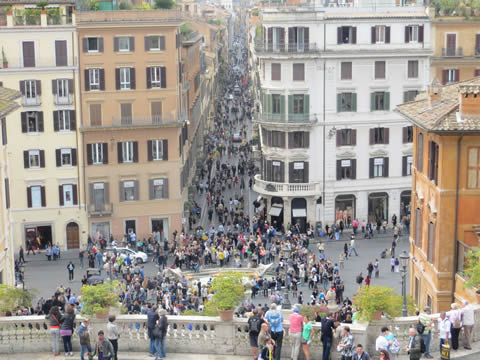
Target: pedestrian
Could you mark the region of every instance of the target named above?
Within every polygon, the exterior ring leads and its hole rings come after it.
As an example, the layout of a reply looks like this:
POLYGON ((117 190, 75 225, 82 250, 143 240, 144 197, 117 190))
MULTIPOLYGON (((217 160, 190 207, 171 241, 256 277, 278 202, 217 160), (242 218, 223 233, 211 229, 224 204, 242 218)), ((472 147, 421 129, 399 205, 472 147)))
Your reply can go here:
POLYGON ((463 326, 462 321, 462 313, 460 309, 458 309, 458 305, 456 303, 452 303, 451 306, 451 311, 447 312, 447 316, 452 326, 451 333, 451 345, 453 350, 458 350, 459 344, 459 338, 460 332, 463 326))
POLYGON ((275 343, 273 339, 269 338, 268 338, 265 345, 262 349, 260 353, 259 359, 262 360, 269 360, 273 359, 275 355, 274 351, 274 347, 275 343))
POLYGON ((149 349, 149 355, 153 357, 156 351, 155 350, 155 339, 153 335, 153 330, 159 318, 156 305, 152 306, 151 304, 148 304, 147 317, 147 324, 148 336, 150 340, 149 349))
POLYGON ((395 250, 397 243, 396 244, 396 239, 394 236, 391 246, 391 255, 394 256, 395 256, 395 250))
POLYGON ((304 315, 304 321, 302 335, 302 348, 305 356, 305 360, 310 360, 310 346, 311 342, 314 332, 312 325, 311 320, 308 315, 304 315))
POLYGON ((155 348, 157 353, 156 360, 163 360, 166 356, 166 345, 165 343, 168 326, 168 320, 166 316, 166 311, 162 308, 159 313, 159 318, 153 332, 155 339, 155 348))
POLYGON ((380 360, 389 360, 391 359, 387 350, 381 350, 380 353, 380 360))
POLYGON ((61 324, 60 321, 61 315, 58 306, 55 305, 50 308, 49 314, 46 317, 47 320, 49 320, 50 333, 51 337, 52 352, 55 356, 59 356, 59 348, 60 328, 61 324))
POLYGON ((369 262, 368 267, 367 265, 367 269, 368 275, 367 276, 371 278, 372 276, 372 272, 373 274, 374 267, 372 263, 373 262, 369 262))
POLYGON ((428 306, 424 306, 424 312, 420 312, 417 327, 417 331, 422 337, 424 341, 425 345, 425 349, 424 357, 428 359, 432 359, 433 357, 430 353, 430 347, 431 337, 432 325, 431 308, 428 306))
POLYGON ((25 263, 24 255, 24 251, 23 246, 20 246, 19 253, 19 260, 21 263, 25 263))
POLYGON ((365 284, 368 288, 369 287, 371 282, 371 278, 368 274, 367 277, 365 279, 365 284))
POLYGON ((80 357, 81 360, 84 360, 84 357, 85 353, 90 354, 92 351, 91 342, 90 344, 89 327, 89 323, 90 325, 89 319, 85 318, 84 319, 79 328, 78 332, 80 343, 81 348, 80 357))
POLYGON ((76 314, 75 316, 74 308, 71 304, 67 304, 65 312, 60 319, 61 325, 60 329, 59 334, 62 338, 64 346, 65 356, 73 356, 72 343, 71 339, 73 332, 73 328, 75 321, 76 314))
POLYGON ((375 278, 379 278, 379 260, 377 259, 375 259, 374 269, 375 273, 375 278))
POLYGON ((423 341, 420 336, 417 336, 417 332, 415 328, 410 328, 409 331, 409 343, 406 347, 406 350, 409 355, 409 359, 412 360, 420 360, 421 356, 422 356, 421 347, 421 341, 423 341))
POLYGON ((353 355, 354 349, 354 338, 352 334, 351 335, 350 327, 348 326, 344 326, 343 329, 343 336, 341 341, 338 346, 338 348, 341 348, 341 360, 351 360, 353 355))
POLYGON ((254 360, 258 359, 258 339, 261 328, 262 322, 263 322, 261 318, 258 313, 258 309, 254 309, 252 313, 253 314, 248 320, 249 338, 254 360))
POLYGON ((104 336, 104 332, 105 331, 102 330, 98 331, 98 337, 94 352, 93 351, 92 357, 98 356, 98 360, 110 360, 114 354, 114 351, 113 346, 109 340, 104 336))
POLYGON ((329 360, 330 356, 330 351, 332 344, 333 340, 334 328, 333 313, 328 313, 326 317, 321 320, 321 340, 323 345, 322 360, 329 360))
POLYGON ((348 245, 346 242, 344 245, 344 251, 345 257, 348 261, 348 256, 349 254, 348 249, 348 245))
POLYGON ((107 337, 108 339, 111 343, 113 347, 113 358, 114 360, 118 360, 118 340, 120 336, 120 331, 115 322, 116 318, 115 315, 110 315, 108 319, 107 330, 107 337))
POLYGON ((97 261, 97 266, 100 271, 102 270, 103 264, 103 256, 101 252, 99 251, 98 251, 95 256, 97 261))
POLYGON ((299 313, 299 305, 295 305, 292 313, 289 318, 290 326, 291 347, 292 347, 291 351, 291 355, 290 359, 297 360, 299 355, 300 349, 302 342, 302 333, 303 317, 299 313))
POLYGON ((439 319, 438 324, 440 339, 440 353, 442 349, 442 345, 447 345, 450 343, 451 335, 451 323, 447 317, 446 316, 446 312, 441 312, 440 315, 440 321, 439 319))
POLYGON ((368 353, 364 351, 363 346, 362 344, 357 344, 356 348, 356 352, 353 354, 352 359, 353 360, 371 360, 371 359, 368 353))
POLYGON ((392 256, 391 261, 391 272, 394 272, 395 268, 395 260, 394 256, 392 256))
POLYGON ((283 316, 281 312, 277 310, 277 306, 274 302, 270 305, 270 309, 265 315, 265 320, 269 322, 270 328, 271 336, 275 343, 274 352, 275 360, 281 360, 281 353, 283 338, 284 331, 283 326, 283 316))
POLYGON ((358 253, 355 246, 355 236, 353 235, 352 234, 351 238, 349 254, 347 255, 351 256, 352 252, 355 252, 355 255, 358 256, 358 253))
POLYGON ((398 257, 395 258, 394 268, 394 272, 399 273, 400 269, 400 263, 398 257))
POLYGON ((74 269, 75 267, 71 260, 67 266, 67 268, 69 275, 69 281, 73 281, 74 279, 74 269))
POLYGON ((364 280, 363 273, 360 273, 356 278, 356 282, 359 288, 360 289, 361 289, 363 281, 364 280))
POLYGON ((376 343, 376 350, 381 352, 382 351, 386 351, 389 359, 395 360, 397 355, 400 350, 399 344, 394 335, 390 332, 388 327, 381 327, 381 335, 377 338, 376 343))
MULTIPOLYGON (((260 348, 260 353, 265 346, 267 342, 267 341, 270 337, 270 336, 268 332, 269 328, 267 323, 265 322, 261 324, 261 329, 258 336, 257 343, 258 344, 258 348, 260 348)), ((260 359, 260 354, 259 357, 260 359)))
POLYGON ((464 300, 463 303, 462 314, 463 326, 464 330, 465 340, 464 348, 468 350, 472 350, 471 345, 472 330, 475 323, 475 320, 474 311, 472 307, 467 300, 464 300))
POLYGON ((80 250, 79 253, 79 258, 80 266, 83 270, 84 266, 84 258, 85 252, 84 250, 80 250))

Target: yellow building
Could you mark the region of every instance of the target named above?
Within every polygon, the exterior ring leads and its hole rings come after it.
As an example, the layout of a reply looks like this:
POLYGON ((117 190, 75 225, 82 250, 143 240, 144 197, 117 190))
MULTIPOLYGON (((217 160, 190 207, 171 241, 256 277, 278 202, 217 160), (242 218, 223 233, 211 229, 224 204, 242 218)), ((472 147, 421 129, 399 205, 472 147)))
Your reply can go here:
POLYGON ((440 80, 443 84, 447 84, 466 80, 480 75, 480 26, 478 19, 466 18, 462 16, 441 16, 432 9, 432 13, 431 42, 434 46, 435 50, 431 62, 431 78, 440 80))
POLYGON ((6 284, 12 286, 15 284, 14 271, 14 259, 13 238, 11 229, 10 204, 9 176, 8 151, 8 139, 6 127, 6 116, 20 106, 14 100, 20 98, 20 92, 8 89, 2 87, 2 82, 0 82, 0 131, 1 135, 0 152, 0 245, 0 284, 6 284))
POLYGON ((7 116, 6 122, 9 144, 7 158, 9 178, 12 227, 16 253, 20 246, 26 247, 28 242, 39 241, 36 245, 43 249, 48 243, 57 244, 63 249, 77 248, 86 243, 87 235, 86 213, 81 202, 79 171, 77 164, 81 163, 77 132, 79 115, 77 111, 78 61, 75 26, 74 1, 49 1, 45 10, 37 8, 32 1, 16 2, 0 23, 0 46, 3 52, 3 66, 0 70, 0 78, 4 86, 21 92, 21 107, 7 116))
POLYGON ((452 302, 466 299, 473 301, 475 297, 472 291, 464 291, 461 273, 464 269, 464 260, 467 250, 480 245, 480 101, 480 76, 470 80, 444 86, 435 81, 426 93, 418 95, 416 100, 398 106, 397 110, 414 124, 414 163, 412 167, 412 183, 410 247, 412 258, 410 277, 410 292, 421 309, 426 305, 431 306, 433 312, 448 310, 452 302))

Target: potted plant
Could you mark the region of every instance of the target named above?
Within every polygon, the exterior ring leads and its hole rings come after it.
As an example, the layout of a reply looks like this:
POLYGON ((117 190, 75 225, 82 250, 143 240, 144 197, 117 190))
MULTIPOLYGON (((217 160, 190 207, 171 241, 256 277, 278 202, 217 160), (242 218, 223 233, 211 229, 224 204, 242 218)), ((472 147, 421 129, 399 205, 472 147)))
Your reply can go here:
POLYGON ((5 316, 7 312, 14 312, 16 307, 21 306, 28 307, 32 307, 32 301, 34 297, 34 292, 25 290, 20 288, 12 287, 7 285, 1 284, 0 287, 0 315, 5 316))
POLYGON ((212 283, 212 290, 214 291, 213 300, 220 316, 221 320, 225 321, 229 321, 233 320, 233 315, 235 308, 241 301, 244 295, 244 287, 242 281, 243 275, 232 271, 228 271, 215 278, 212 283))
POLYGON ((5 54, 4 48, 2 46, 2 58, 3 68, 8 68, 8 61, 5 54))
POLYGON ((13 6, 7 6, 6 9, 6 13, 7 15, 11 15, 13 14, 12 7, 13 6))
POLYGON ((82 313, 89 315, 95 314, 97 318, 104 318, 108 317, 110 308, 119 304, 119 297, 117 293, 117 289, 122 286, 118 281, 108 282, 108 283, 93 285, 84 285, 81 290, 81 298, 83 306, 82 313))
POLYGON ((48 2, 44 1, 36 3, 36 6, 41 9, 41 13, 44 14, 46 14, 46 6, 48 6, 48 2))
POLYGON ((480 301, 480 248, 475 248, 468 251, 465 260, 465 269, 463 273, 465 277, 464 287, 467 288, 475 289, 478 304, 480 301))

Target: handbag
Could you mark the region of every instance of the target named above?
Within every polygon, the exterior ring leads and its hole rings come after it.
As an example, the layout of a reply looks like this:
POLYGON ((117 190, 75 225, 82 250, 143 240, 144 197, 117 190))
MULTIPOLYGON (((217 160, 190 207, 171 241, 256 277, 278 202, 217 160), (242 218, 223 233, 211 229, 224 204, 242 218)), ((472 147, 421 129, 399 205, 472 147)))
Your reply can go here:
POLYGON ((72 334, 72 330, 68 329, 60 329, 60 336, 71 336, 72 334))

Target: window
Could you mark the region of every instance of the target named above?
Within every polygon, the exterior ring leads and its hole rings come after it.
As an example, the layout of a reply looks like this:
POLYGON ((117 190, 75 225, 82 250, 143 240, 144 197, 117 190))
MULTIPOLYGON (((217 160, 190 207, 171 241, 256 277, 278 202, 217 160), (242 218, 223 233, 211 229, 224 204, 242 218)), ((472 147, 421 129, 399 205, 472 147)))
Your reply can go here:
POLYGON ((42 132, 44 131, 43 118, 43 112, 22 112, 21 114, 22 130, 23 133, 33 133, 42 132))
POLYGON ((26 67, 35 67, 35 45, 34 41, 24 41, 22 42, 23 62, 23 66, 26 67))
POLYGON ((86 51, 89 52, 103 52, 103 38, 95 37, 89 37, 87 38, 86 39, 86 51))
POLYGON ((131 201, 138 200, 138 190, 137 181, 131 180, 133 181, 124 181, 120 182, 120 190, 121 188, 120 197, 120 201, 131 201))
POLYGON ((40 168, 40 151, 38 150, 30 150, 28 151, 29 161, 29 168, 40 168))
POLYGON ((40 101, 39 97, 41 94, 41 82, 38 80, 26 80, 24 81, 20 81, 20 89, 22 93, 23 97, 23 105, 26 106, 32 105, 33 106, 40 105, 40 101))
POLYGON ((378 80, 385 79, 386 77, 386 62, 384 61, 375 61, 375 79, 378 80))
POLYGON ((293 113, 296 114, 303 114, 304 112, 304 95, 293 95, 293 113))
POLYGON ((46 206, 45 195, 45 187, 43 186, 31 186, 27 188, 27 198, 28 208, 33 208, 44 207, 46 206))
POLYGON ((356 159, 345 159, 341 160, 337 160, 337 180, 348 179, 356 179, 356 159))
POLYGON ((421 244, 422 228, 422 210, 419 208, 417 208, 415 212, 415 244, 417 247, 421 247, 422 243, 421 244))
POLYGON ((352 62, 342 62, 341 65, 341 80, 352 80, 352 62))
POLYGON ((122 162, 133 162, 134 155, 133 153, 134 151, 133 146, 133 142, 131 141, 120 142, 121 146, 121 148, 122 154, 121 152, 122 158, 122 162))
POLYGON ((412 175, 412 169, 413 157, 411 156, 403 156, 402 159, 402 176, 408 176, 412 175))
POLYGON ((155 124, 161 124, 162 122, 162 102, 160 101, 152 101, 151 104, 151 109, 152 123, 155 124))
POLYGON ((370 178, 379 177, 388 177, 388 162, 389 164, 388 158, 370 158, 370 167, 369 171, 370 175, 370 178))
POLYGON ((274 81, 281 81, 281 64, 279 63, 272 63, 271 66, 271 80, 274 81))
POLYGON ((8 209, 10 208, 10 196, 9 179, 7 178, 4 179, 4 183, 5 201, 5 208, 8 209))
POLYGON ((473 189, 480 188, 480 147, 473 147, 468 149, 468 159, 467 182, 467 188, 473 189))
POLYGON ((456 34, 454 33, 447 33, 445 42, 446 42, 446 50, 443 50, 443 54, 441 55, 452 56, 460 55, 460 54, 459 50, 457 53, 456 44, 456 34))
POLYGON ((90 152, 90 156, 88 158, 89 164, 104 164, 106 159, 107 153, 107 143, 95 143, 93 144, 88 144, 87 153, 90 152))
POLYGON ((336 146, 355 146, 356 144, 356 130, 354 129, 341 129, 336 131, 336 146))
POLYGON ((56 66, 67 66, 68 64, 67 45, 67 41, 65 40, 56 40, 55 43, 55 48, 56 66))
POLYGON ((56 111, 57 120, 56 118, 55 120, 55 112, 54 115, 54 121, 58 121, 58 131, 69 131, 71 130, 70 125, 71 125, 70 118, 70 111, 68 110, 58 110, 60 111, 56 111))
POLYGON ((408 63, 408 74, 407 74, 409 79, 417 79, 418 77, 418 64, 419 66, 418 60, 409 60, 408 63))
POLYGON ((102 113, 101 109, 102 105, 100 104, 90 104, 90 125, 93 126, 101 126, 102 124, 102 113))
POLYGON ((150 200, 167 199, 168 199, 169 194, 168 193, 168 179, 164 178, 160 178, 162 179, 152 179, 148 182, 150 182, 150 200))
POLYGON ((60 149, 61 161, 61 166, 72 166, 72 149, 60 149))
POLYGON ((381 92, 375 92, 371 93, 371 111, 388 111, 389 109, 389 92, 379 91, 381 92))
POLYGON ((117 70, 119 70, 120 86, 120 90, 126 90, 131 89, 131 76, 130 72, 131 68, 121 68, 117 70))
POLYGON ((70 206, 77 205, 78 201, 77 200, 77 186, 72 184, 64 184, 66 185, 61 185, 59 186, 60 206, 70 206))
POLYGON ((278 94, 273 94, 271 95, 272 107, 272 113, 275 114, 280 114, 282 113, 282 109, 281 104, 282 95, 278 94))
POLYGON ((153 67, 148 67, 147 70, 147 88, 166 88, 166 67, 155 66, 153 67))
POLYGON ((406 90, 408 91, 404 91, 404 102, 406 102, 415 101, 417 94, 418 96, 419 91, 417 90, 406 90))
POLYGON ((337 44, 356 44, 356 27, 347 26, 337 27, 337 44))
POLYGON ((405 43, 416 43, 418 42, 423 43, 424 26, 415 25, 405 26, 405 43))
POLYGON ((134 39, 133 38, 127 37, 119 37, 115 39, 118 39, 118 51, 123 52, 127 52, 131 51, 130 46, 130 39, 134 39))
POLYGON ((456 69, 445 69, 447 70, 443 70, 443 79, 442 83, 444 84, 448 84, 456 82, 460 81, 459 80, 459 78, 460 70, 456 69))
POLYGON ((308 149, 309 145, 310 133, 306 131, 296 131, 294 132, 289 132, 288 135, 288 148, 292 149, 297 148, 301 148, 308 149))
POLYGON ((120 103, 121 123, 123 125, 131 125, 132 123, 132 104, 130 103, 122 103, 121 105, 120 103))
POLYGON ((288 27, 288 52, 302 52, 309 49, 309 27, 288 27))
POLYGON ((165 140, 152 140, 151 143, 152 160, 163 160, 163 141, 165 140))
POLYGON ((101 69, 96 68, 94 69, 88 69, 89 77, 89 90, 100 90, 100 71, 101 69))
POLYGON ((430 180, 432 180, 437 186, 438 184, 438 173, 439 151, 439 145, 437 144, 433 141, 429 141, 429 153, 428 151, 429 161, 428 176, 430 180))
POLYGON ((305 67, 303 63, 299 63, 295 64, 294 62, 293 67, 293 81, 304 81, 305 79, 305 67))
POLYGON ((265 160, 264 163, 264 176, 263 178, 267 181, 278 182, 283 183, 285 179, 284 172, 285 174, 284 166, 284 162, 276 160, 265 160))
POLYGON ((413 141, 413 126, 407 126, 402 128, 402 142, 405 143, 412 143, 413 141))
POLYGON ((308 167, 309 163, 307 162, 290 162, 289 171, 289 182, 292 183, 307 183, 309 182, 308 171, 308 167))
POLYGON ((52 82, 52 91, 55 98, 55 104, 60 105, 71 104, 73 101, 71 94, 73 94, 74 90, 73 81, 72 79, 53 79, 52 82))
POLYGON ((272 147, 276 147, 285 148, 285 132, 279 131, 271 131, 271 145, 272 147))
POLYGON ((435 225, 433 222, 429 222, 428 231, 428 241, 427 258, 430 263, 433 263, 434 259, 435 241, 435 225))
POLYGON ((389 128, 377 127, 379 128, 376 128, 370 129, 370 145, 381 144, 388 144, 389 142, 389 128))
POLYGON ((375 43, 386 43, 386 26, 382 26, 375 26, 375 43))
POLYGON ((347 92, 343 93, 337 94, 337 112, 355 112, 356 110, 356 93, 347 92))
POLYGON ((147 36, 149 37, 145 37, 145 50, 150 51, 154 50, 155 51, 161 50, 165 50, 165 37, 163 36, 147 36))
POLYGON ((419 172, 423 172, 423 155, 424 147, 423 138, 423 134, 421 133, 418 134, 417 143, 417 148, 416 155, 417 153, 416 163, 416 167, 419 172))

